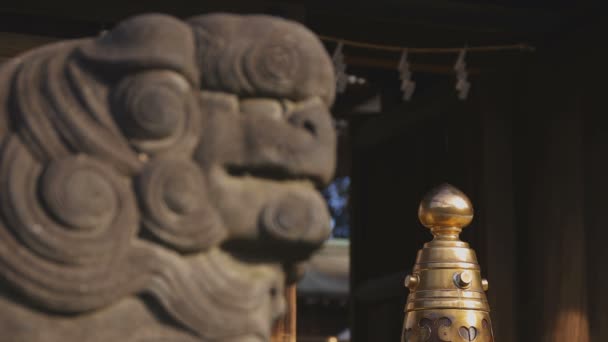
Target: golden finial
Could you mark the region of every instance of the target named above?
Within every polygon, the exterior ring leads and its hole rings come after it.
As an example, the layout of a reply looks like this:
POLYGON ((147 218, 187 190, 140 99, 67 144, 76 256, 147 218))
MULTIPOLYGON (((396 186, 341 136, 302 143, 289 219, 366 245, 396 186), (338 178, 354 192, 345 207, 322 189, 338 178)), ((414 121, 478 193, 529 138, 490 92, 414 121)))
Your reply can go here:
POLYGON ((418 210, 418 214, 420 221, 425 227, 429 228, 436 237, 442 239, 457 239, 460 232, 465 227, 472 221, 474 214, 472 203, 464 193, 450 184, 445 183, 429 191, 421 202, 418 210))
POLYGON ((418 214, 422 224, 430 229, 436 239, 425 244, 418 254, 411 275, 406 276, 405 285, 410 291, 405 309, 406 313, 404 322, 402 342, 441 341, 460 341, 493 342, 493 335, 488 302, 485 293, 488 289, 488 281, 482 278, 480 268, 474 251, 470 248, 468 243, 459 240, 459 232, 473 220, 473 207, 469 199, 463 192, 448 184, 442 184, 429 192, 420 203, 418 214))

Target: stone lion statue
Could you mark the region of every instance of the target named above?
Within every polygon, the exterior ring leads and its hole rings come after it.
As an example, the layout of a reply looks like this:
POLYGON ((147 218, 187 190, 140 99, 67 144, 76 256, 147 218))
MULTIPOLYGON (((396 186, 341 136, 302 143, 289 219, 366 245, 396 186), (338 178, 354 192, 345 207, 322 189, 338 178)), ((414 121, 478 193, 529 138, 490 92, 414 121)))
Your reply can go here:
POLYGON ((336 138, 329 111, 334 98, 334 75, 330 59, 319 40, 301 24, 267 16, 205 15, 183 21, 165 15, 151 14, 130 18, 100 37, 62 42, 35 49, 0 66, 0 341, 90 342, 203 341, 268 341, 273 321, 285 311, 283 287, 294 278, 301 265, 330 235, 329 214, 318 189, 328 183, 334 170, 336 138))

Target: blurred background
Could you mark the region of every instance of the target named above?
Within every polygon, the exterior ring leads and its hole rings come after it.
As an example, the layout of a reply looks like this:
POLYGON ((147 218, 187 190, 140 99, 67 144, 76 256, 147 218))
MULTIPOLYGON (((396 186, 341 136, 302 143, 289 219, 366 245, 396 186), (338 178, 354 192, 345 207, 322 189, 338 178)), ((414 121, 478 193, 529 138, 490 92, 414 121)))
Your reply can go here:
MULTIPOLYGON (((255 0, 193 1, 106 1, 88 2, 7 0, 0 3, 0 63, 15 54, 53 40, 97 35, 130 15, 146 12, 162 12, 182 17, 210 12, 267 13, 299 21, 323 37, 329 53, 334 55, 344 83, 333 109, 339 137, 338 164, 335 181, 323 192, 332 215, 333 236, 319 255, 312 260, 306 274, 290 297, 298 341, 399 341, 407 292, 402 281, 413 265, 417 250, 432 237, 417 221, 416 208, 426 190, 447 181, 467 193, 476 207, 476 218, 461 236, 475 248, 484 274, 490 282, 489 295, 496 341, 608 342, 608 277, 603 267, 608 260, 606 218, 608 183, 608 110, 607 106, 608 54, 604 37, 607 16, 599 1, 493 0, 259 1, 255 0), (458 78, 470 87, 468 94, 456 89, 458 78), (407 47, 407 68, 400 64, 407 47), (404 99, 403 83, 411 93, 404 99)), ((291 325, 284 322, 282 327, 291 331, 286 340, 294 341, 291 325)))

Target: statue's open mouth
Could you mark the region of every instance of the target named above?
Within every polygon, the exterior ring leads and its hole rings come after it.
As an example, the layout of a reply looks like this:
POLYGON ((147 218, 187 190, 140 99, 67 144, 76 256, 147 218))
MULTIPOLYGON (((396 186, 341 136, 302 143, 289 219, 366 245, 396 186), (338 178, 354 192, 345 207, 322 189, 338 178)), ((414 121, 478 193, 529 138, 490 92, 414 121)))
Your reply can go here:
POLYGON ((315 175, 297 174, 281 166, 249 166, 227 165, 225 168, 227 173, 231 176, 236 177, 244 177, 248 176, 256 178, 280 182, 291 181, 308 181, 313 184, 316 189, 320 190, 324 188, 324 183, 319 175, 315 175))

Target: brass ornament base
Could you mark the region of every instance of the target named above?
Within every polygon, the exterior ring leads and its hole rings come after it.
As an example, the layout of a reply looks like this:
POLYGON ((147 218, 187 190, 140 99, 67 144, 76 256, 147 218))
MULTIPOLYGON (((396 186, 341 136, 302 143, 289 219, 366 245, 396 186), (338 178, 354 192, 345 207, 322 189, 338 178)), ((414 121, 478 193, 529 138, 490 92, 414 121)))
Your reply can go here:
POLYGON ((440 341, 453 342, 461 341, 494 342, 489 307, 485 293, 488 289, 488 282, 481 277, 480 269, 474 250, 470 249, 468 244, 459 240, 459 233, 473 220, 473 206, 465 194, 449 184, 443 184, 429 192, 421 202, 418 213, 421 223, 432 231, 434 240, 426 244, 418 253, 416 263, 411 274, 406 277, 405 284, 410 290, 405 310, 406 314, 403 329, 402 342, 436 342, 440 341))
POLYGON ((407 314, 404 324, 403 335, 402 341, 413 342, 427 342, 444 341, 449 342, 464 341, 487 342, 494 342, 489 312, 474 310, 450 309, 439 309, 435 310, 412 311, 407 314))

